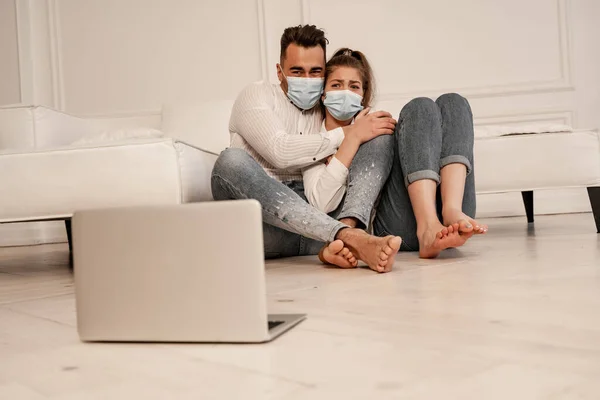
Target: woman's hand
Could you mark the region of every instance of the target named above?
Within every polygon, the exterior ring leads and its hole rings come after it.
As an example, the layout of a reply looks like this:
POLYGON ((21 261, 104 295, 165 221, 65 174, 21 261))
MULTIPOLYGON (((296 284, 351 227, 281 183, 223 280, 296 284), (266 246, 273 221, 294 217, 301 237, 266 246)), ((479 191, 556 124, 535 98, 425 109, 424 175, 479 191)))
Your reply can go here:
POLYGON ((383 111, 379 111, 369 114, 370 108, 366 108, 357 115, 355 119, 355 123, 344 128, 345 137, 360 144, 367 142, 380 135, 390 135, 394 133, 396 122, 392 117, 390 113, 383 111))

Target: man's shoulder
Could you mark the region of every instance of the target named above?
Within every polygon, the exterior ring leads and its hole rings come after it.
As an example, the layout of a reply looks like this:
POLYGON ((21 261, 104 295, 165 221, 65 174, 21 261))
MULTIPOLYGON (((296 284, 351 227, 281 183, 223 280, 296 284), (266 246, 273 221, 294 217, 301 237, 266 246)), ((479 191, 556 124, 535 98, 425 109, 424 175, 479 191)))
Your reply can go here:
POLYGON ((276 91, 277 85, 271 83, 267 81, 258 81, 249 84, 243 88, 238 97, 238 99, 244 98, 249 96, 251 97, 260 96, 269 97, 267 96, 273 97, 276 95, 276 91))

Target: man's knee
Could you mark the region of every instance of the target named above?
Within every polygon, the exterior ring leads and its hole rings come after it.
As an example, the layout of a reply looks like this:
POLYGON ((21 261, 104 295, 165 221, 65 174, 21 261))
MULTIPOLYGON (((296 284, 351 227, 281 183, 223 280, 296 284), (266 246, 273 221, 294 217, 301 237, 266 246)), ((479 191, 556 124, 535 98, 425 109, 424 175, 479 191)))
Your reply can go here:
POLYGON ((406 104, 401 111, 398 123, 399 123, 407 118, 416 117, 425 117, 432 118, 436 120, 441 120, 440 111, 438 105, 432 99, 425 97, 419 97, 413 99, 406 104))
POLYGON ((455 93, 447 93, 442 95, 436 100, 436 104, 437 104, 439 108, 449 107, 458 108, 466 108, 470 110, 470 106, 468 100, 459 94, 455 93))
POLYGON ((211 176, 211 189, 214 200, 225 200, 237 198, 231 191, 231 185, 236 186, 240 181, 245 181, 248 174, 251 173, 253 165, 258 163, 243 149, 232 148, 228 148, 220 154, 213 168, 211 176))
POLYGON ((212 175, 218 175, 222 177, 233 176, 239 176, 250 169, 254 160, 245 150, 237 148, 227 148, 219 156, 213 168, 212 175))

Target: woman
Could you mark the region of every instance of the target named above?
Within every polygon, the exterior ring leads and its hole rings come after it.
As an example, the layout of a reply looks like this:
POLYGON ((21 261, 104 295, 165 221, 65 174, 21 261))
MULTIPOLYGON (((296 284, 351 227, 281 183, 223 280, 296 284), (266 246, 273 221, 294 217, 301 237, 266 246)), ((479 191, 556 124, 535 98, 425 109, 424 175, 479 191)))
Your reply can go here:
MULTIPOLYGON (((472 235, 486 233, 488 228, 474 220, 476 206, 473 167, 473 146, 474 136, 471 110, 467 100, 457 94, 444 94, 435 102, 427 98, 412 99, 401 111, 393 140, 394 154, 390 174, 383 188, 376 211, 372 229, 376 236, 396 235, 402 238, 402 251, 418 251, 422 258, 436 258, 442 250, 463 245, 472 235)), ((322 99, 325 110, 324 131, 346 126, 368 115, 374 91, 372 72, 367 59, 362 53, 345 48, 338 50, 326 65, 326 81, 322 99)), ((347 180, 360 145, 349 136, 342 144, 335 155, 322 163, 311 166, 303 171, 306 197, 312 205, 327 213, 333 211, 341 204, 347 189, 347 180)), ((380 176, 370 176, 368 169, 354 173, 354 179, 386 179, 380 176)))

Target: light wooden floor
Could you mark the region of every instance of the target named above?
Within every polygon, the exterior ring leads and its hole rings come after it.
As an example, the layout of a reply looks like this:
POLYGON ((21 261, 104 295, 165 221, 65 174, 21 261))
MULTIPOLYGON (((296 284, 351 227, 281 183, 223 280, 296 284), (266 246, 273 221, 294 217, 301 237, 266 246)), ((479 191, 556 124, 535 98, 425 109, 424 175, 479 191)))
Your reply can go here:
POLYGON ((82 344, 76 334, 72 276, 67 268, 66 245, 0 249, 0 399, 290 399, 534 399, 600 399, 600 235, 596 235, 591 215, 539 217, 534 228, 528 228, 523 218, 488 220, 491 227, 488 238, 476 238, 462 250, 449 251, 437 261, 421 261, 412 254, 399 255, 393 274, 378 275, 367 270, 339 270, 323 268, 313 258, 293 259, 268 263, 268 298, 271 312, 308 312, 307 321, 269 345, 180 345, 82 344))

